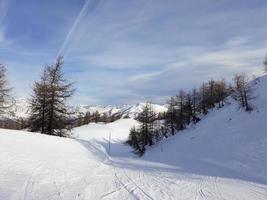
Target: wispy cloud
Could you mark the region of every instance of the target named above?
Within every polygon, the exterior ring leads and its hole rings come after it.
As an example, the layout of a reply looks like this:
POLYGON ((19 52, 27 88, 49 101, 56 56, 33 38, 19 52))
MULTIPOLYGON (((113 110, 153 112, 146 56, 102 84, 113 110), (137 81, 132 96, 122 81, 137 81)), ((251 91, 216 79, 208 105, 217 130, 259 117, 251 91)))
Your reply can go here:
POLYGON ((138 93, 141 95, 154 94, 156 100, 159 95, 176 94, 180 87, 188 90, 201 85, 202 81, 206 81, 211 78, 220 78, 225 77, 229 80, 231 80, 235 73, 244 72, 251 76, 254 74, 261 74, 261 65, 263 56, 267 51, 266 42, 261 47, 245 46, 241 47, 240 45, 238 49, 226 48, 215 51, 204 51, 199 54, 195 54, 188 56, 182 61, 177 60, 176 62, 167 64, 160 70, 142 74, 134 75, 128 79, 128 87, 132 88, 134 93, 138 93))
POLYGON ((75 36, 75 32, 76 32, 79 25, 81 21, 83 21, 85 17, 88 13, 89 12, 95 8, 100 1, 101 0, 85 0, 85 2, 81 10, 76 18, 67 35, 58 53, 58 55, 63 55, 70 42, 72 38, 73 37, 75 36))
POLYGON ((266 45, 267 28, 266 24, 267 12, 267 1, 255 1, 232 0, 216 1, 204 0, 200 1, 188 0, 171 1, 153 0, 137 0, 133 1, 117 0, 107 0, 103 1, 93 0, 67 0, 61 1, 47 0, 36 3, 36 0, 13 1, 9 0, 0 0, 0 6, 4 1, 5 6, 1 6, 0 19, 0 41, 4 40, 5 45, 0 45, 0 59, 7 63, 10 76, 14 86, 18 86, 17 93, 21 95, 30 89, 31 83, 38 78, 38 73, 42 68, 43 64, 52 62, 57 53, 66 55, 64 68, 66 76, 75 81, 78 89, 73 103, 101 103, 106 104, 135 102, 147 99, 161 102, 169 95, 173 95, 181 88, 189 89, 212 77, 225 77, 229 79, 237 72, 243 71, 249 74, 258 73, 262 66, 262 59, 267 52, 266 45), (28 77, 24 81, 20 78, 15 78, 19 72, 22 77, 28 77), (12 9, 7 13, 7 2, 12 9), (7 40, 12 41, 12 45, 7 45, 7 40), (27 66, 31 66, 30 70, 27 66))
POLYGON ((8 9, 8 4, 7 0, 1 0, 0 3, 0 43, 4 41, 5 37, 5 29, 4 22, 8 9))

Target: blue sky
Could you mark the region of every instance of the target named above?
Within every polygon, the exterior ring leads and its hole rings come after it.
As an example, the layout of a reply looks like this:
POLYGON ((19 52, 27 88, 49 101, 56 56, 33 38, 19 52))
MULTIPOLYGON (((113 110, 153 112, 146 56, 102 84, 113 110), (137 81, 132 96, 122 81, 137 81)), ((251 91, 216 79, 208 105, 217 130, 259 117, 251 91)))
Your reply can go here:
POLYGON ((176 94, 180 88, 190 89, 213 77, 231 79, 236 72, 244 72, 249 75, 261 73, 262 62, 267 52, 267 0, 261 0, 147 0, 52 0, 0 0, 0 63, 4 63, 7 67, 10 84, 14 89, 13 93, 17 97, 26 98, 30 96, 33 82, 38 79, 44 65, 53 63, 58 54, 63 54, 65 58, 64 72, 71 81, 75 81, 76 93, 71 102, 73 104, 114 104, 135 103, 141 101, 149 100, 162 104, 168 96, 176 94))

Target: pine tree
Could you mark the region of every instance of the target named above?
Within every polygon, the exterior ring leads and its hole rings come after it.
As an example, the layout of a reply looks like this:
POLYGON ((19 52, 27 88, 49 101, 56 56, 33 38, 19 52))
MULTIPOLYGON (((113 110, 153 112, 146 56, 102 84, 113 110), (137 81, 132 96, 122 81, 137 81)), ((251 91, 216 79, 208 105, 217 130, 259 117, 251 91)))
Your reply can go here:
POLYGON ((208 100, 206 99, 208 99, 207 94, 207 89, 205 83, 203 83, 200 89, 200 99, 201 97, 200 104, 201 110, 203 114, 207 114, 208 112, 208 108, 207 104, 208 100))
POLYGON ((89 124, 91 121, 91 113, 90 112, 86 112, 86 113, 84 117, 84 124, 89 124))
POLYGON ((67 125, 67 118, 70 113, 68 112, 66 104, 66 100, 68 100, 73 94, 74 93, 73 84, 68 82, 64 77, 64 75, 62 71, 63 63, 63 57, 59 56, 56 61, 55 65, 49 67, 49 95, 48 104, 49 108, 48 125, 48 134, 53 135, 55 135, 64 136, 67 125))
POLYGON ((183 130, 185 128, 186 122, 186 112, 185 108, 186 100, 186 93, 182 90, 180 90, 179 95, 176 96, 177 105, 178 107, 177 111, 176 128, 178 130, 183 130))
POLYGON ((101 118, 101 122, 108 123, 109 121, 109 117, 107 113, 103 113, 101 117, 99 118, 101 118))
POLYGON ((100 120, 100 113, 97 111, 96 110, 93 114, 93 119, 95 123, 98 123, 100 120))
POLYGON ((151 104, 149 103, 145 103, 147 104, 143 107, 143 111, 138 115, 137 119, 139 123, 138 127, 133 127, 130 132, 130 134, 126 143, 131 146, 134 150, 135 153, 141 156, 144 154, 147 145, 151 146, 154 142, 154 134, 156 130, 154 128, 154 122, 156 118, 156 115, 152 108, 151 104))
POLYGON ((225 100, 228 95, 228 89, 227 87, 224 79, 219 80, 221 81, 216 81, 215 86, 216 100, 215 98, 216 103, 219 103, 219 108, 223 107, 224 105, 225 100))
POLYGON ((136 130, 135 126, 131 128, 129 136, 127 142, 126 140, 126 144, 130 145, 134 150, 134 153, 140 155, 138 156, 142 156, 145 152, 145 144, 142 142, 144 142, 143 137, 141 132, 136 130))
POLYGON ((6 69, 4 65, 0 64, 0 115, 5 113, 7 110, 7 109, 11 107, 13 103, 12 99, 10 95, 12 88, 9 87, 8 82, 6 76, 6 69))
POLYGON ((39 131, 42 133, 44 133, 48 134, 48 130, 47 130, 49 107, 48 108, 49 88, 48 83, 49 75, 48 66, 46 66, 41 77, 41 79, 39 82, 35 82, 33 88, 33 94, 30 101, 31 115, 30 114, 29 124, 30 130, 34 132, 39 131))
POLYGON ((207 96, 206 101, 207 99, 207 104, 208 108, 211 108, 215 107, 216 98, 215 94, 216 96, 215 91, 215 82, 212 78, 206 85, 207 89, 207 94, 206 94, 207 96))
POLYGON ((201 120, 197 117, 198 112, 199 114, 201 110, 200 101, 200 97, 199 93, 195 87, 192 92, 192 118, 194 123, 196 123, 201 120))
POLYGON ((139 128, 141 133, 142 133, 144 141, 144 145, 149 145, 150 147, 153 143, 153 128, 154 130, 153 124, 155 120, 156 116, 155 112, 153 111, 151 103, 146 103, 144 107, 143 106, 143 111, 138 115, 137 120, 138 120, 140 124, 140 128, 139 128))
POLYGON ((168 109, 166 113, 165 126, 167 130, 168 128, 171 132, 171 135, 174 135, 175 133, 175 125, 177 118, 176 114, 177 112, 177 107, 176 102, 174 97, 171 97, 170 100, 167 101, 168 107, 168 109))
POLYGON ((252 92, 252 90, 247 77, 245 75, 241 74, 237 74, 234 78, 234 90, 233 97, 240 102, 241 106, 247 111, 249 111, 253 110, 253 109, 249 101, 254 98, 252 92))
POLYGON ((185 97, 184 111, 185 121, 187 125, 189 125, 193 118, 193 104, 192 95, 189 93, 187 93, 185 97))
POLYGON ((35 83, 33 89, 33 93, 30 104, 31 108, 30 127, 32 131, 39 131, 46 134, 52 135, 65 136, 67 128, 67 118, 70 113, 67 111, 66 101, 72 96, 74 92, 73 85, 66 80, 62 71, 63 61, 63 57, 59 56, 57 59, 55 64, 51 66, 46 66, 40 81, 35 83))

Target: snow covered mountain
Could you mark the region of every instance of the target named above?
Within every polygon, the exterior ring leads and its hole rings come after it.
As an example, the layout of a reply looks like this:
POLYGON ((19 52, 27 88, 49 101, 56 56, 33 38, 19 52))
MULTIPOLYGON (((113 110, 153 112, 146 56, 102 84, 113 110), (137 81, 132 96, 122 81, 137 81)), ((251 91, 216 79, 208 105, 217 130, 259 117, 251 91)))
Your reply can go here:
POLYGON ((63 199, 67 200, 78 199, 136 199, 149 200, 153 199, 168 200, 176 199, 223 200, 265 200, 267 196, 267 101, 267 75, 260 78, 258 83, 253 86, 257 97, 252 101, 255 110, 250 113, 243 110, 236 101, 229 99, 228 103, 223 108, 210 111, 200 122, 148 149, 142 158, 137 158, 131 151, 130 147, 123 144, 128 136, 130 128, 137 123, 134 119, 121 119, 109 124, 93 123, 73 129, 73 139, 63 138, 19 131, 0 130, 0 199, 25 199, 29 200, 38 199, 63 199))
MULTIPOLYGON (((145 106, 145 103, 138 103, 134 105, 130 105, 112 106, 94 106, 82 105, 70 107, 71 111, 75 113, 76 117, 78 114, 82 114, 83 115, 87 113, 85 112, 89 112, 92 113, 97 111, 101 114, 103 114, 105 113, 109 115, 113 115, 118 114, 122 116, 122 118, 125 117, 134 118, 142 111, 144 106, 145 106)), ((163 112, 167 110, 167 107, 164 105, 152 104, 153 110, 158 113, 161 112, 163 112)))
MULTIPOLYGON (((84 116, 87 112, 88 112, 92 113, 97 111, 101 114, 99 115, 107 114, 107 116, 113 115, 117 115, 122 116, 122 118, 126 117, 133 118, 137 117, 137 116, 142 110, 145 104, 146 103, 139 103, 132 105, 110 106, 103 106, 99 105, 93 106, 85 105, 69 106, 70 112, 75 113, 71 116, 76 117, 80 115, 84 116)), ((9 114, 6 115, 7 118, 27 118, 29 115, 29 104, 27 100, 25 99, 17 99, 13 107, 11 107, 9 114)), ((153 110, 158 113, 161 112, 168 110, 166 109, 168 108, 164 105, 152 104, 153 110)))

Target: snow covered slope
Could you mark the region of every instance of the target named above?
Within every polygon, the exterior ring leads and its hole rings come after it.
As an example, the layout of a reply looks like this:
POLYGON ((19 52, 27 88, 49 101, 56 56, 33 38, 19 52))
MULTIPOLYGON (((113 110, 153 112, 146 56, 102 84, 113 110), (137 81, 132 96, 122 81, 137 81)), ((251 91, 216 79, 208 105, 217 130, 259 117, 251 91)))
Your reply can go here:
POLYGON ((127 138, 130 127, 137 122, 132 119, 122 119, 109 124, 90 124, 74 129, 75 139, 61 138, 17 131, 0 130, 0 199, 88 199, 170 199, 190 199, 265 200, 267 196, 267 96, 267 77, 262 77, 255 87, 255 93, 257 97, 253 102, 256 110, 248 114, 240 109, 236 102, 229 100, 229 104, 220 110, 214 109, 197 124, 160 143, 149 149, 141 159, 131 153, 131 149, 122 143, 127 138), (109 145, 109 136, 111 136, 111 144, 109 145))

